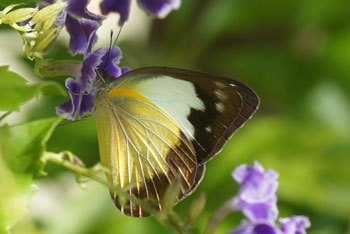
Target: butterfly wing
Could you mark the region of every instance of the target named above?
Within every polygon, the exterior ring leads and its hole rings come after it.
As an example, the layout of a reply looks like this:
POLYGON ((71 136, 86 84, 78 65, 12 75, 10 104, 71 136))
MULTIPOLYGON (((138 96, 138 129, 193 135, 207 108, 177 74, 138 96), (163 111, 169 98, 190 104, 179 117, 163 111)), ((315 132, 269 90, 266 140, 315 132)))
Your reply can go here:
MULTIPOLYGON (((255 112, 259 104, 259 99, 251 89, 242 83, 231 78, 203 73, 172 68, 156 67, 151 67, 134 70, 125 74, 109 84, 110 91, 104 99, 108 100, 109 104, 100 104, 107 101, 98 101, 96 112, 101 156, 103 164, 114 172, 108 177, 116 186, 125 187, 130 181, 138 186, 130 192, 140 198, 154 198, 158 204, 158 209, 162 208, 161 203, 165 189, 175 176, 181 176, 184 181, 179 200, 193 192, 202 180, 205 169, 205 163, 218 153, 233 133, 243 125, 255 112), (144 159, 143 155, 148 153, 155 159, 151 163, 144 159), (174 157, 173 161, 178 163, 167 163, 168 154, 174 157), (143 188, 148 187, 148 192, 143 188), (146 120, 150 121, 145 125, 146 120)), ((146 216, 145 212, 134 204, 130 204, 130 209, 120 207, 124 213, 134 216, 146 216)), ((107 77, 106 80, 114 80, 107 77)))
MULTIPOLYGON (((182 178, 182 184, 179 199, 189 192, 194 183, 198 164, 192 144, 185 136, 173 118, 156 105, 136 91, 125 88, 117 88, 108 92, 104 99, 99 101, 95 113, 99 138, 101 160, 103 165, 110 169, 111 173, 107 175, 108 180, 116 186, 123 188, 131 185, 135 186, 129 190, 130 195, 134 195, 140 199, 146 199, 153 208, 161 211, 164 194, 166 189, 173 181, 177 177, 182 178)), ((150 215, 140 207, 129 200, 126 204, 121 204, 115 193, 112 190, 111 195, 115 202, 122 212, 128 215, 140 217, 150 215)))
POLYGON ((209 74, 173 68, 155 67, 148 67, 135 70, 125 74, 121 78, 118 82, 118 87, 129 87, 146 97, 173 117, 193 145, 195 150, 198 163, 202 165, 220 152, 223 146, 236 130, 240 128, 256 111, 259 104, 259 100, 256 94, 246 85, 232 78, 209 74))

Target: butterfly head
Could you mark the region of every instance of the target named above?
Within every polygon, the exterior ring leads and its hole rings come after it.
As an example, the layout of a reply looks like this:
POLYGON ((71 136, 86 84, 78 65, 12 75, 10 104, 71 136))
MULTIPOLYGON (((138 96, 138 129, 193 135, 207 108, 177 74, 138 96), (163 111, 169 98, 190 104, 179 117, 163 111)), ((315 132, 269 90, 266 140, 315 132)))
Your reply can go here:
POLYGON ((96 73, 96 77, 94 83, 95 90, 94 101, 102 100, 105 96, 110 90, 109 84, 111 83, 112 79, 111 77, 116 78, 109 74, 105 68, 100 67, 95 70, 96 73))

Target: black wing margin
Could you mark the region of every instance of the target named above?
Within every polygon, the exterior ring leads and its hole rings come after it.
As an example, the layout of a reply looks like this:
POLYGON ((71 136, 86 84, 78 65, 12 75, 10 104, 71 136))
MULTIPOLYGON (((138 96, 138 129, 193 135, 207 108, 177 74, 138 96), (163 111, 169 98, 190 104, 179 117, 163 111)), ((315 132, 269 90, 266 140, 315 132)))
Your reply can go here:
MULTIPOLYGON (((253 90, 243 83, 232 78, 223 76, 174 68, 164 67, 147 67, 134 70, 130 72, 137 76, 147 77, 166 76, 191 82, 194 86, 198 97, 202 100, 205 106, 204 110, 191 109, 191 113, 187 117, 195 129, 194 138, 192 143, 196 152, 197 160, 200 165, 204 165, 206 162, 219 153, 225 144, 236 131, 244 125, 247 120, 249 120, 259 107, 259 99, 253 90)), ((128 76, 127 72, 124 76, 128 76)))

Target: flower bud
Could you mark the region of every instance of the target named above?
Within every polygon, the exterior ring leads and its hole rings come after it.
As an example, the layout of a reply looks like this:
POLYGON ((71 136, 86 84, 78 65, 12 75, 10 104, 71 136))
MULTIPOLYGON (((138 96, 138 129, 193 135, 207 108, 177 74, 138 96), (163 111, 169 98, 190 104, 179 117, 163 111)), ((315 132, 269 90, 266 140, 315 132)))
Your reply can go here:
POLYGON ((165 212, 169 212, 173 207, 176 203, 181 189, 182 182, 180 178, 181 177, 176 177, 173 181, 168 187, 165 193, 163 203, 163 211, 165 212))
POLYGON ((53 27, 53 25, 56 21, 57 15, 53 16, 50 18, 46 20, 42 23, 42 27, 41 30, 44 31, 48 30, 52 25, 53 27))
POLYGON ((40 22, 43 22, 50 19, 51 18, 55 18, 55 20, 57 16, 67 5, 67 3, 66 2, 58 1, 56 3, 49 5, 43 8, 36 13, 34 15, 30 22, 30 24, 34 25, 40 22))
POLYGON ((197 220, 202 213, 205 207, 206 202, 206 198, 205 194, 201 194, 199 197, 192 202, 189 209, 189 213, 188 220, 189 224, 191 224, 197 220))
POLYGON ((12 4, 8 6, 7 6, 4 10, 0 11, 0 18, 4 16, 15 7, 19 5, 22 5, 20 4, 12 4))
POLYGON ((10 12, 4 16, 0 19, 2 24, 11 24, 24 21, 29 19, 39 10, 36 8, 22 8, 10 12))
POLYGON ((80 74, 82 67, 82 62, 78 60, 69 60, 55 61, 39 60, 36 64, 35 69, 37 73, 38 74, 43 77, 54 77, 61 76, 78 77, 80 74))
POLYGON ((61 29, 62 28, 54 27, 46 31, 42 34, 35 40, 36 42, 34 46, 32 51, 35 52, 42 52, 46 51, 51 44, 57 37, 61 29))

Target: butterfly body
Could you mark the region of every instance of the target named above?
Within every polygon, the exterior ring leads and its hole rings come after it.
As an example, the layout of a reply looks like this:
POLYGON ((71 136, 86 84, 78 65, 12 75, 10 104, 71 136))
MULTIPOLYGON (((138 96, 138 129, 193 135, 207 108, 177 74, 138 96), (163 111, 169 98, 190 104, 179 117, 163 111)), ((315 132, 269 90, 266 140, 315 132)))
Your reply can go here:
MULTIPOLYGON (((182 184, 178 200, 182 199, 194 191, 203 178, 206 162, 219 153, 223 146, 235 131, 243 125, 257 109, 259 102, 258 98, 252 90, 243 84, 230 78, 173 68, 155 67, 133 70, 116 79, 108 75, 104 77, 104 81, 99 81, 94 104, 98 132, 101 161, 104 166, 110 169, 111 173, 107 173, 107 179, 116 186, 123 188, 130 185, 135 185, 129 191, 131 195, 150 201, 150 206, 161 211, 165 190, 177 177, 181 178, 182 184)), ((139 217, 150 215, 130 200, 127 205, 121 205, 115 193, 110 193, 117 206, 127 215, 139 217)))

